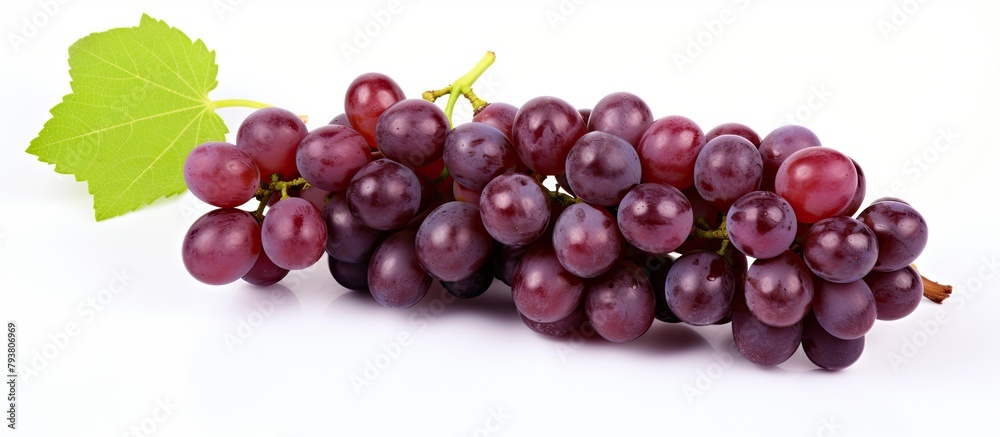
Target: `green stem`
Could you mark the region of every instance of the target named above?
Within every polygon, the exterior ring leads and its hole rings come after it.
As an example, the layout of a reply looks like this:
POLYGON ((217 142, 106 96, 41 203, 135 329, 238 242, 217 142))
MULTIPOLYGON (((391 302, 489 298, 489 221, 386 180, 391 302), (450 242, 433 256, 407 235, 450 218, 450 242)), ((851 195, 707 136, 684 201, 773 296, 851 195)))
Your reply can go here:
POLYGON ((256 109, 271 107, 273 105, 246 99, 225 99, 221 100, 215 100, 210 102, 212 108, 239 107, 257 108, 256 109))
POLYGON ((471 88, 474 83, 494 62, 496 58, 492 51, 488 51, 480 60, 469 72, 457 79, 449 86, 438 90, 428 91, 422 94, 423 98, 432 102, 446 94, 450 95, 444 111, 449 121, 449 124, 453 126, 452 117, 454 107, 459 97, 464 95, 470 100, 476 112, 487 104, 485 101, 479 98, 473 93, 471 88))

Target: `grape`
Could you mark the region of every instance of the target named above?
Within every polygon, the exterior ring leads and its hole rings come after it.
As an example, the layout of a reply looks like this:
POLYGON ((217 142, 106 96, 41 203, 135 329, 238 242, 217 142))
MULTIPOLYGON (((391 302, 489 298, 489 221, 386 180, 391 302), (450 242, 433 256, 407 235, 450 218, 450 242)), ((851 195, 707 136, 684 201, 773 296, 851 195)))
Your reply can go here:
POLYGON ((585 287, 584 281, 567 270, 560 263, 551 244, 547 241, 540 241, 532 246, 522 257, 514 271, 511 288, 514 303, 519 313, 535 322, 552 323, 569 316, 580 304, 585 287))
POLYGON ((863 351, 865 342, 863 336, 852 340, 844 340, 836 337, 824 330, 813 314, 809 314, 803 322, 802 345, 808 359, 819 367, 828 370, 840 370, 850 366, 859 359, 863 351))
POLYGON ((198 199, 217 207, 228 208, 242 205, 255 196, 260 180, 260 174, 257 166, 250 155, 232 144, 221 142, 208 142, 195 147, 186 158, 183 171, 185 184, 198 199))
POLYGON ((763 191, 754 191, 739 198, 730 208, 726 220, 726 227, 731 243, 742 253, 757 258, 771 258, 781 254, 794 242, 797 231, 797 224, 794 212, 788 202, 773 192, 763 191))
POLYGON ((586 127, 579 113, 565 101, 554 97, 538 97, 528 101, 518 111, 514 119, 512 129, 513 136, 512 141, 520 160, 533 171, 545 175, 555 175, 564 172, 567 155, 576 141, 586 133, 586 127))
POLYGON ((340 113, 331 120, 328 124, 333 125, 338 125, 353 128, 350 123, 347 117, 346 113, 340 113))
POLYGON ((485 228, 494 239, 503 244, 520 246, 529 244, 539 238, 545 230, 550 220, 550 198, 531 177, 520 174, 506 174, 497 177, 484 188, 479 202, 482 220, 485 228))
POLYGON ((802 340, 803 324, 799 322, 787 327, 772 327, 760 321, 745 307, 734 309, 732 316, 732 330, 735 343, 742 355, 755 364, 766 366, 772 366, 780 364, 786 361, 794 354, 802 340))
POLYGON ((775 129, 760 141, 759 150, 763 164, 763 176, 761 186, 761 190, 773 191, 775 178, 778 169, 788 156, 800 150, 811 147, 821 147, 820 141, 814 133, 805 127, 794 125, 787 125, 775 129))
POLYGON ((908 205, 909 205, 909 203, 899 198, 886 196, 888 197, 881 197, 877 199, 872 202, 873 204, 875 203, 892 201, 902 203, 908 205))
POLYGON ((326 125, 309 132, 302 140, 296 152, 296 161, 298 172, 310 184, 328 192, 345 190, 352 177, 363 167, 371 161, 371 155, 365 139, 351 128, 337 125, 326 125))
POLYGON ((885 201, 872 204, 858 215, 858 219, 870 228, 877 238, 879 251, 877 260, 874 267, 876 271, 889 271, 898 270, 912 263, 922 252, 926 245, 928 238, 928 226, 923 216, 912 207, 907 204, 893 201, 885 201))
POLYGON ((448 118, 439 107, 428 101, 421 99, 408 99, 397 102, 383 112, 376 125, 376 139, 379 150, 388 158, 412 167, 419 167, 427 165, 441 158, 446 136, 450 128, 448 118))
POLYGON ((624 139, 634 148, 638 145, 641 137, 645 131, 653 121, 653 115, 648 105, 640 98, 633 94, 625 92, 617 92, 608 95, 603 98, 595 105, 588 118, 587 126, 589 131, 598 131, 612 134, 624 139))
POLYGON ((344 191, 333 194, 323 209, 322 214, 327 230, 326 252, 330 257, 346 263, 360 263, 369 260, 384 232, 367 227, 350 212, 344 191))
POLYGON ((472 121, 487 124, 501 131, 508 139, 512 139, 512 132, 513 120, 519 108, 506 103, 492 102, 475 114, 472 121))
POLYGON ((642 269, 629 262, 621 261, 606 273, 586 285, 585 309, 587 317, 596 332, 607 340, 618 343, 629 342, 639 337, 648 330, 654 320, 655 304, 652 288, 650 282, 642 269))
POLYGON ((247 274, 254 265, 261 250, 261 228, 251 214, 241 210, 228 208, 214 210, 202 216, 194 222, 184 238, 182 246, 182 259, 187 270, 196 279, 206 284, 219 285, 230 283, 247 274))
POLYGON ((408 308, 419 302, 426 294, 433 280, 418 263, 415 245, 416 233, 410 230, 403 230, 393 234, 380 244, 374 253, 370 261, 367 277, 369 289, 375 300, 384 306, 392 308, 408 308))
POLYGON ((642 164, 642 181, 671 185, 682 190, 693 185, 695 161, 705 144, 705 135, 696 123, 686 117, 678 116, 668 116, 654 121, 640 138, 637 150, 642 164))
POLYGON ((261 250, 253 266, 246 274, 242 276, 243 280, 251 284, 259 286, 265 286, 275 284, 285 277, 290 271, 275 265, 263 250, 261 250))
POLYGON ((448 133, 444 143, 443 159, 444 163, 452 177, 463 186, 476 191, 481 191, 494 178, 517 166, 517 155, 507 137, 499 130, 487 124, 473 122, 460 125, 448 133))
POLYGON ((586 278, 595 277, 607 271, 620 256, 622 252, 622 239, 614 218, 608 211, 583 203, 577 203, 566 208, 559 216, 553 229, 553 245, 560 263, 573 274, 586 278))
POLYGON ((473 298, 481 295, 487 291, 493 282, 494 276, 493 263, 487 262, 474 273, 470 276, 461 280, 452 282, 446 281, 441 281, 442 286, 450 293, 455 296, 461 298, 473 298))
POLYGON ((776 327, 786 327, 798 323, 809 311, 813 304, 814 292, 814 284, 811 274, 802 259, 790 251, 786 251, 776 257, 767 259, 757 259, 748 269, 744 291, 747 306, 754 316, 768 325, 776 327))
POLYGON ((811 147, 794 153, 785 160, 778 169, 775 180, 775 191, 791 204, 799 221, 806 223, 814 223, 825 218, 832 217, 847 207, 851 201, 858 186, 857 170, 850 158, 835 150, 824 147, 811 147))
POLYGON ((520 261, 523 256, 532 246, 511 246, 499 244, 494 248, 493 261, 495 278, 500 280, 506 285, 511 286, 515 270, 520 261))
POLYGON ((656 256, 658 262, 645 264, 647 270, 655 299, 655 318, 666 323, 678 323, 682 322, 670 309, 666 299, 665 290, 666 278, 674 262, 673 258, 669 256, 656 256))
POLYGON ((264 250, 277 266, 291 270, 303 269, 317 262, 323 255, 327 238, 327 231, 321 214, 306 200, 299 198, 288 198, 281 200, 269 209, 262 224, 262 241, 264 250))
POLYGON ((301 190, 298 197, 300 197, 310 202, 318 211, 322 212, 327 202, 327 197, 332 193, 313 186, 308 187, 308 188, 301 190))
POLYGON ((592 109, 586 108, 582 109, 577 110, 580 114, 583 120, 585 125, 589 125, 589 120, 592 113, 592 109))
POLYGON ((850 202, 839 212, 835 215, 842 216, 853 216, 860 208, 864 200, 866 193, 866 179, 863 171, 858 163, 853 159, 851 159, 855 167, 858 178, 858 184, 850 202))
POLYGON ((296 166, 296 148, 307 133, 307 128, 300 118, 290 111, 274 107, 270 107, 253 111, 242 123, 237 132, 236 146, 249 154, 256 163, 259 169, 261 182, 270 183, 272 174, 280 174, 281 180, 290 181, 299 176, 296 166))
POLYGON ((694 177, 695 187, 700 195, 717 210, 725 211, 740 197, 759 188, 762 172, 761 158, 756 148, 747 139, 734 135, 723 135, 708 142, 698 155, 694 169, 694 177))
POLYGON ((626 193, 641 180, 641 165, 634 147, 620 137, 604 132, 589 132, 579 139, 567 155, 565 168, 567 178, 577 197, 589 203, 604 206, 613 206, 619 203, 626 193))
MULTIPOLYGON (((717 211, 702 198, 692 186, 682 192, 688 200, 691 205, 694 222, 697 223, 699 219, 703 219, 709 229, 714 229, 718 227, 720 223, 720 219, 724 220, 717 211)), ((673 251, 681 254, 698 249, 713 251, 718 251, 721 247, 721 240, 692 236, 673 251)))
POLYGON ((455 200, 469 203, 479 208, 480 204, 481 192, 472 190, 465 187, 453 180, 453 195, 455 200))
POLYGON ((728 134, 741 136, 751 142, 754 146, 759 148, 761 144, 761 138, 754 130, 747 126, 739 123, 725 123, 715 127, 705 134, 705 141, 707 142, 719 136, 728 134))
POLYGON ((634 246, 643 251, 655 254, 666 254, 676 249, 685 241, 693 226, 693 218, 691 204, 681 192, 672 186, 652 183, 645 183, 636 186, 625 195, 619 206, 617 213, 618 224, 625 239, 634 246))
POLYGON ((863 279, 872 292, 876 302, 878 320, 898 320, 912 313, 917 307, 923 295, 923 283, 920 275, 913 266, 907 266, 898 270, 887 272, 871 272, 863 279))
POLYGON ((570 315, 560 320, 549 323, 543 323, 534 321, 519 313, 520 320, 533 331, 543 334, 558 337, 564 337, 581 331, 588 328, 588 322, 585 310, 583 305, 579 305, 570 315))
POLYGON ((332 257, 328 257, 328 266, 331 274, 337 283, 347 289, 357 291, 369 291, 368 280, 368 276, 369 264, 367 260, 359 263, 352 263, 340 261, 332 257))
POLYGON ((818 279, 816 283, 816 295, 813 309, 817 320, 822 326, 825 331, 838 338, 849 340, 859 338, 868 332, 874 324, 877 317, 877 308, 874 296, 869 287, 863 280, 840 284, 818 279))
POLYGON ((390 230, 403 226, 419 212, 421 204, 421 183, 411 169, 387 158, 370 162, 355 175, 348 186, 346 194, 347 203, 353 215, 367 227, 380 230, 390 230))
POLYGON ((667 303, 674 315, 686 323, 697 326, 709 325, 720 320, 729 313, 734 298, 736 285, 732 269, 726 260, 716 253, 704 251, 694 251, 683 255, 674 262, 667 275, 665 286, 665 295, 667 303))
POLYGON ((879 249, 875 234, 863 223, 849 217, 833 217, 816 222, 807 233, 803 245, 803 258, 812 272, 821 278, 831 282, 843 283, 852 282, 862 278, 872 270, 879 253, 879 249))
POLYGON ((399 101, 403 100, 405 96, 398 84, 386 75, 379 73, 365 73, 354 79, 347 89, 344 102, 345 112, 351 126, 365 138, 371 149, 377 150, 376 133, 376 125, 380 117, 387 108, 399 101))
POLYGON ((419 227, 416 237, 416 251, 420 265, 433 277, 443 281, 458 281, 473 275, 490 257, 492 240, 483 225, 478 209, 468 203, 453 201, 444 204, 431 212, 419 227))

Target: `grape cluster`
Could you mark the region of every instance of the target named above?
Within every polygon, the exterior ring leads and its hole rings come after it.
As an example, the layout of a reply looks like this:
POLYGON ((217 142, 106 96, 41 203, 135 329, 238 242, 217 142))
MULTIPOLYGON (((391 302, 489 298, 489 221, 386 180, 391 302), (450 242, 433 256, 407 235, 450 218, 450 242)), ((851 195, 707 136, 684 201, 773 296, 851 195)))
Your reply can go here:
POLYGON ((881 198, 856 215, 865 196, 865 176, 857 162, 840 152, 821 145, 816 135, 800 125, 779 127, 762 138, 748 126, 728 122, 705 133, 694 121, 678 115, 655 119, 645 101, 624 91, 606 96, 590 110, 579 110, 557 97, 537 97, 518 107, 503 103, 485 105, 470 122, 452 128, 445 112, 427 99, 407 99, 398 85, 385 74, 367 73, 352 81, 345 96, 345 113, 311 132, 295 114, 275 107, 255 111, 240 125, 235 144, 213 142, 197 146, 188 157, 183 171, 188 186, 198 198, 219 208, 196 220, 185 237, 182 252, 185 266, 198 281, 220 285, 241 279, 260 286, 276 283, 291 270, 309 267, 327 254, 331 275, 346 288, 368 292, 383 306, 405 308, 418 304, 436 279, 454 296, 471 299, 485 292, 496 278, 509 285, 517 312, 529 328, 550 335, 567 335, 586 324, 609 342, 628 342, 644 334, 655 320, 698 326, 731 323, 736 346, 749 361, 766 366, 785 362, 801 345, 810 360, 824 369, 841 369, 857 361, 875 320, 897 320, 915 310, 924 292, 922 278, 911 265, 927 243, 927 223, 915 209, 901 199, 881 198), (251 213, 236 208, 256 196, 262 206, 251 213))

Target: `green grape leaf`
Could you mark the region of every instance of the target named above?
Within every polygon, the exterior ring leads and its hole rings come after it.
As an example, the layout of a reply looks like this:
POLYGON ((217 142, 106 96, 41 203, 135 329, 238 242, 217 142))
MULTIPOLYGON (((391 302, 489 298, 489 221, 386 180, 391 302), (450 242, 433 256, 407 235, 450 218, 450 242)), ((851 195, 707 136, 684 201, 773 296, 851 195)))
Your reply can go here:
POLYGON ((133 211, 162 197, 184 192, 183 165, 189 152, 197 145, 207 141, 223 141, 228 130, 207 94, 217 86, 215 55, 201 40, 193 41, 181 31, 144 14, 138 26, 114 29, 89 35, 76 42, 68 49, 72 92, 50 111, 52 116, 26 150, 41 161, 55 165, 55 172, 75 175, 77 181, 87 181, 89 191, 94 197, 95 219, 101 220, 133 211))

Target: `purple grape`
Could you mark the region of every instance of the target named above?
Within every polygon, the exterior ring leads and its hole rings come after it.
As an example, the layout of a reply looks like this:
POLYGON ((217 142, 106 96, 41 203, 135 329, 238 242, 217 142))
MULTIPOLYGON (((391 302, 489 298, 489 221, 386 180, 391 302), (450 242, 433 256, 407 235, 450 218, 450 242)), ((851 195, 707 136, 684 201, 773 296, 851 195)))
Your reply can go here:
POLYGON ((421 183, 412 170, 403 165, 389 159, 380 159, 371 162, 360 170, 351 181, 346 192, 347 203, 353 215, 367 227, 380 230, 390 230, 402 227, 419 212, 421 204, 421 183))
POLYGON ((849 340, 859 338, 866 334, 872 327, 877 317, 877 308, 874 296, 869 287, 863 280, 842 284, 821 280, 816 280, 816 294, 813 310, 817 320, 823 327, 825 331, 838 338, 849 340))
POLYGON ((666 299, 665 289, 666 279, 671 268, 675 260, 669 256, 657 256, 652 259, 658 260, 653 263, 647 262, 645 266, 649 276, 655 299, 655 318, 666 323, 678 323, 683 322, 670 309, 666 299))
POLYGON ((823 219, 836 216, 848 207, 858 188, 858 184, 856 167, 849 157, 838 151, 824 147, 811 147, 794 153, 786 158, 777 171, 774 191, 789 202, 795 211, 797 220, 806 223, 814 223, 823 219))
POLYGON ((511 289, 514 303, 519 313, 534 322, 549 323, 556 322, 570 315, 580 304, 585 287, 583 280, 565 269, 559 261, 551 244, 547 241, 540 241, 532 246, 521 258, 515 270, 511 284, 511 289))
POLYGON ((585 125, 589 125, 589 120, 592 113, 592 109, 588 108, 584 108, 578 110, 582 118, 585 125))
POLYGON ((346 115, 351 126, 365 137, 371 149, 377 150, 376 137, 376 126, 379 119, 388 107, 405 98, 403 91, 393 79, 381 73, 366 73, 355 78, 349 86, 345 95, 344 106, 346 115))
POLYGON ((859 214, 858 219, 873 231, 878 241, 878 258, 873 269, 877 271, 891 271, 898 270, 914 262, 924 249, 928 239, 928 226, 922 215, 912 207, 903 203, 891 201, 883 201, 871 205, 859 214))
POLYGON ((493 261, 495 278, 501 280, 505 285, 511 286, 513 279, 515 270, 521 259, 531 246, 513 246, 498 244, 495 248, 493 256, 493 261))
POLYGON ((322 216, 326 225, 327 233, 326 251, 329 256, 343 262, 350 263, 362 263, 370 258, 382 236, 384 232, 367 227, 362 223, 350 212, 344 191, 333 194, 322 210, 322 216))
POLYGON ((492 240, 484 227, 478 209, 468 203, 453 201, 440 206, 431 212, 419 227, 416 237, 416 251, 420 265, 433 277, 443 281, 453 282, 465 279, 472 275, 488 260, 491 253, 492 240))
POLYGON ((795 239, 797 231, 797 224, 794 212, 790 204, 775 193, 766 191, 753 191, 741 197, 730 207, 726 220, 726 227, 731 243, 742 253, 757 258, 771 258, 779 255, 788 249, 795 239))
POLYGON ((512 139, 512 132, 513 120, 519 108, 506 103, 496 102, 492 102, 473 116, 473 121, 487 124, 501 131, 508 139, 512 139))
POLYGON ((309 132, 302 140, 296 152, 296 161, 298 173, 311 185, 329 192, 345 190, 353 176, 363 167, 371 161, 370 150, 363 136, 350 128, 337 125, 326 125, 309 132))
POLYGON ((499 130, 487 124, 473 122, 458 126, 447 134, 444 144, 443 155, 444 163, 454 180, 464 187, 477 191, 482 191, 486 184, 498 176, 517 166, 517 155, 507 137, 499 130))
POLYGON ((872 204, 882 202, 892 201, 902 203, 908 205, 909 205, 909 203, 897 197, 885 196, 886 197, 881 197, 873 201, 872 204))
POLYGON ((558 337, 565 337, 574 333, 578 333, 587 328, 588 321, 585 310, 583 305, 579 305, 570 315, 560 320, 549 323, 536 322, 519 313, 519 316, 523 323, 533 331, 546 335, 558 337))
POLYGON ((681 190, 692 186, 694 179, 694 169, 696 160, 706 143, 704 134, 699 126, 690 119, 680 116, 669 116, 654 121, 640 139, 637 150, 641 160, 643 181, 671 185, 681 190))
POLYGON ((186 158, 183 173, 186 185, 197 198, 211 205, 223 208, 236 207, 245 203, 255 196, 260 180, 260 173, 251 156, 242 150, 231 144, 222 142, 208 142, 195 147, 186 158))
POLYGON ((242 123, 237 132, 236 146, 249 154, 256 163, 259 169, 261 182, 270 183, 272 174, 279 174, 282 180, 289 181, 298 177, 298 171, 296 165, 296 148, 307 133, 307 128, 298 116, 287 110, 274 107, 269 107, 253 111, 242 123))
POLYGON ((497 177, 484 187, 479 203, 480 213, 484 226, 491 236, 502 244, 520 246, 527 245, 539 238, 545 230, 550 220, 550 198, 531 177, 520 174, 506 174, 497 177))
POLYGON ((579 113, 565 101, 554 97, 537 97, 524 104, 518 111, 514 119, 512 129, 513 137, 512 142, 521 161, 534 172, 546 175, 554 175, 564 173, 566 158, 576 141, 586 133, 586 127, 579 113))
POLYGON ((228 208, 214 210, 202 216, 193 223, 184 238, 182 246, 182 259, 187 270, 196 279, 206 284, 219 285, 230 283, 239 279, 250 271, 261 251, 261 228, 251 214, 241 210, 228 208))
POLYGON ((806 235, 803 244, 803 257, 807 265, 814 274, 827 281, 839 283, 853 282, 862 278, 870 272, 878 257, 879 249, 875 234, 863 223, 849 217, 840 216, 822 220, 812 225, 806 235))
POLYGON ((411 167, 420 167, 431 164, 441 158, 444 146, 445 138, 450 128, 448 119, 443 111, 431 102, 421 99, 406 99, 393 104, 381 114, 376 125, 376 139, 379 150, 388 158, 411 167))
POLYGON ((863 351, 865 342, 863 336, 856 339, 846 340, 838 338, 825 331, 813 314, 808 314, 803 323, 802 345, 808 359, 821 368, 833 371, 848 367, 859 359, 863 351))
POLYGON ((586 278, 595 277, 607 271, 620 256, 622 252, 622 239, 614 218, 608 211, 582 202, 568 207, 559 216, 553 229, 553 245, 560 263, 575 275, 586 278))
POLYGON ((264 249, 275 264, 280 267, 291 270, 304 269, 316 263, 322 256, 326 247, 327 232, 322 215, 307 201, 300 198, 289 198, 281 200, 268 210, 263 222, 261 237, 264 249))
POLYGON ((346 113, 340 113, 332 119, 328 124, 349 127, 353 129, 347 116, 346 113))
POLYGON ((759 148, 761 144, 761 138, 754 130, 747 126, 739 123, 724 123, 712 129, 705 134, 705 142, 710 141, 718 136, 730 134, 733 135, 737 135, 746 139, 751 142, 754 146, 759 148))
POLYGON ((380 244, 374 253, 369 263, 367 280, 370 291, 375 300, 384 306, 392 308, 409 308, 416 304, 425 296, 431 285, 433 280, 419 264, 415 246, 416 233, 410 230, 403 230, 393 234, 380 244))
POLYGON ((820 147, 821 143, 816 135, 805 127, 794 125, 787 125, 775 129, 761 140, 759 150, 763 165, 763 175, 760 190, 775 191, 775 177, 778 169, 787 157, 797 151, 811 147, 820 147))
POLYGON ((629 342, 639 337, 648 330, 654 320, 655 302, 651 285, 644 271, 630 262, 622 261, 617 263, 606 273, 588 283, 584 302, 587 317, 596 332, 604 338, 615 343, 629 342))
POLYGON ((736 288, 734 273, 729 263, 716 253, 704 251, 694 251, 683 255, 675 260, 667 275, 665 286, 666 301, 674 315, 686 323, 697 326, 709 325, 720 320, 730 312, 736 288))
POLYGON ((441 281, 441 284, 448 292, 457 297, 465 299, 477 297, 486 292, 492 284, 494 277, 493 264, 490 262, 486 262, 474 273, 469 277, 456 281, 441 281))
POLYGON ((633 94, 625 92, 617 92, 608 95, 603 98, 595 105, 588 118, 587 124, 589 132, 597 131, 609 133, 624 139, 635 149, 638 145, 641 137, 654 120, 649 106, 640 98, 633 94))
POLYGON ((859 164, 852 158, 851 160, 854 164, 857 174, 858 180, 858 184, 851 200, 845 208, 838 213, 839 216, 853 216, 860 208, 864 200, 866 193, 866 179, 863 171, 859 164))
POLYGON ((289 270, 275 265, 263 250, 261 250, 253 266, 246 274, 242 276, 243 280, 251 284, 259 286, 266 286, 274 284, 278 282, 288 274, 289 270))
POLYGON ((735 343, 742 355, 755 364, 766 366, 775 366, 788 360, 798 348, 802 340, 803 324, 799 322, 787 327, 772 327, 760 321, 748 310, 743 306, 734 310, 732 316, 732 330, 735 343))
POLYGON ((718 211, 726 211, 738 199, 744 195, 758 189, 760 185, 762 170, 761 158, 756 148, 747 139, 734 135, 723 135, 708 142, 699 154, 694 167, 694 175, 695 187, 700 195, 718 211))
POLYGON ((482 194, 481 191, 475 191, 463 186, 456 181, 453 181, 452 186, 452 193, 455 200, 469 203, 478 208, 480 207, 480 199, 482 194))
POLYGON ((618 224, 625 239, 631 244, 642 251, 654 254, 664 254, 674 251, 687 239, 693 224, 693 214, 691 204, 681 192, 672 186, 652 183, 645 183, 636 186, 625 195, 618 208, 617 215, 618 224))
POLYGON ((298 196, 310 202, 318 211, 322 212, 327 202, 327 196, 331 195, 330 191, 323 190, 314 186, 309 186, 308 188, 301 190, 298 196))
POLYGON ((369 263, 367 260, 359 263, 352 263, 340 261, 332 257, 328 257, 328 266, 331 274, 335 281, 346 289, 365 292, 369 291, 368 282, 368 277, 369 263))
POLYGON ((757 259, 748 269, 744 291, 747 306, 754 316, 766 324, 776 327, 792 326, 802 320, 812 307, 815 290, 812 276, 802 259, 790 251, 786 251, 776 257, 767 259, 757 259))
POLYGON ((907 266, 901 269, 889 272, 871 272, 863 279, 871 290, 876 302, 878 320, 898 320, 912 313, 918 306, 923 296, 924 291, 922 278, 913 266, 907 266))
POLYGON ((577 197, 589 203, 604 206, 616 206, 629 190, 641 181, 641 164, 635 148, 620 137, 604 132, 590 132, 581 137, 569 152, 565 164, 566 176, 577 197))

